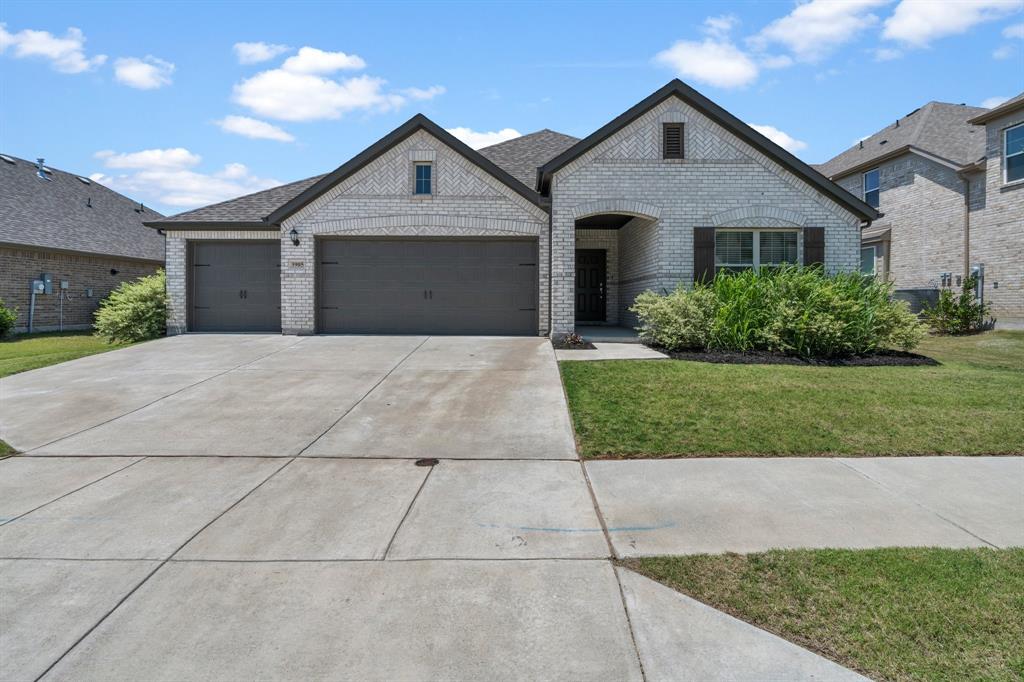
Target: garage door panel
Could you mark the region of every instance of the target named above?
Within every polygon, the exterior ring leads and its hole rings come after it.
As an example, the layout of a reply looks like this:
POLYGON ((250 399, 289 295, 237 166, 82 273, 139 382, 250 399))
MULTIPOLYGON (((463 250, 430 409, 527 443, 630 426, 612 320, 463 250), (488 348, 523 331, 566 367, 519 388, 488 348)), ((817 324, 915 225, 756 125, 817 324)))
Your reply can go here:
POLYGON ((320 244, 320 330, 325 332, 350 333, 537 334, 537 287, 536 242, 505 240, 402 240, 398 241, 350 240, 327 240, 320 244))
POLYGON ((190 325, 192 331, 280 331, 280 245, 276 242, 196 242, 192 244, 191 318, 190 325))

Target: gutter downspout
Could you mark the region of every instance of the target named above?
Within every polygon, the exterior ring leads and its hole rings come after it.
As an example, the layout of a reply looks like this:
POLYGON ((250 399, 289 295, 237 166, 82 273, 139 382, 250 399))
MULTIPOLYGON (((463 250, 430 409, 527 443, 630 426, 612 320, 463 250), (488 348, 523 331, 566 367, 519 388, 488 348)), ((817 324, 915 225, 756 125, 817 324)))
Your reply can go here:
POLYGON ((963 223, 963 276, 965 280, 970 274, 970 179, 962 172, 958 172, 964 184, 964 200, 963 223))

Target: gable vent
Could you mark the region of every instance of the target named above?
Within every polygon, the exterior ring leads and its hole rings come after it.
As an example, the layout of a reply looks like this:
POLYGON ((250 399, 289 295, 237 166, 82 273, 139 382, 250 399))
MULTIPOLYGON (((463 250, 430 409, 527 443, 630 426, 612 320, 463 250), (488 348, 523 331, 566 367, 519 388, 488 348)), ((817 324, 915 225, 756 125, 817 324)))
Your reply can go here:
POLYGON ((663 126, 663 158, 668 159, 681 159, 684 157, 683 150, 683 123, 665 123, 663 126))

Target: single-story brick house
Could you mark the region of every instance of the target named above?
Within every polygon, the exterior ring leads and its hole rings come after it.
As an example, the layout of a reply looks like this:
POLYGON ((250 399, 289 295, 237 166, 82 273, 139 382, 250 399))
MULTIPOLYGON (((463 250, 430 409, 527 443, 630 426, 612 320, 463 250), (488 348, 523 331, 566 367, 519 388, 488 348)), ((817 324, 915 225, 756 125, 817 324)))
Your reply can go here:
POLYGON ((17 308, 16 332, 27 331, 31 321, 33 331, 89 329, 99 302, 120 284, 153 273, 164 265, 164 237, 142 223, 159 219, 162 215, 88 178, 6 154, 0 154, 0 296, 8 307, 17 308), (36 295, 33 311, 31 291, 32 281, 49 279, 46 291, 36 295))
POLYGON ((419 114, 332 172, 146 224, 166 231, 168 288, 172 304, 168 332, 278 330, 291 334, 363 333, 565 334, 584 324, 633 324, 630 303, 643 289, 666 290, 724 268, 754 267, 783 262, 822 263, 830 271, 858 269, 861 228, 879 216, 872 208, 683 83, 675 79, 582 141, 546 130, 476 151, 419 114))

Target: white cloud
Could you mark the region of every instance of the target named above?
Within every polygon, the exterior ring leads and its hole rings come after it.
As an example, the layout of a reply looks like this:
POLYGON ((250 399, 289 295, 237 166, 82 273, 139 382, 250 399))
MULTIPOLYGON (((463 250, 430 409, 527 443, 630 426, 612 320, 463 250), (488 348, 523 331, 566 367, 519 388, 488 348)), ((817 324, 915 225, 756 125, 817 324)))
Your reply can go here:
POLYGON ((749 126, 779 146, 788 151, 793 153, 807 148, 807 143, 794 138, 788 134, 770 125, 765 125, 749 124, 749 126))
POLYGON ((758 58, 758 63, 761 68, 768 69, 775 69, 786 68, 793 65, 794 61, 789 55, 766 55, 758 58))
POLYGON ((214 203, 281 184, 278 180, 257 177, 242 163, 229 163, 214 173, 204 173, 191 169, 201 161, 201 157, 183 148, 169 149, 154 149, 131 153, 97 152, 95 156, 104 161, 106 168, 130 170, 132 172, 110 175, 95 172, 90 178, 120 192, 169 206, 183 209, 214 203))
POLYGON ((116 80, 121 83, 130 87, 147 90, 155 89, 172 84, 171 75, 175 69, 174 64, 150 55, 142 59, 132 57, 116 59, 114 67, 116 80))
POLYGON ((446 92, 446 88, 442 86, 431 86, 425 89, 413 87, 401 90, 401 93, 412 100, 429 100, 446 92))
POLYGON ((224 118, 215 122, 223 131, 255 139, 266 139, 284 142, 294 142, 294 136, 282 129, 267 122, 249 117, 233 115, 229 115, 224 118))
POLYGON ((936 39, 965 32, 977 24, 1002 18, 1019 11, 1024 7, 1022 0, 945 0, 938 2, 931 0, 901 0, 891 16, 886 19, 883 34, 884 38, 898 41, 912 47, 926 47, 936 39))
POLYGON ((1024 40, 1024 23, 1018 23, 1006 26, 1002 31, 1002 37, 1009 39, 1020 39, 1024 40))
POLYGON ((365 68, 366 64, 364 60, 356 55, 349 55, 343 52, 329 52, 307 46, 301 48, 297 54, 285 60, 281 68, 286 71, 298 74, 326 74, 341 70, 359 70, 365 68))
POLYGON ((899 49, 884 47, 882 48, 877 48, 873 50, 874 60, 880 62, 889 61, 901 58, 903 55, 903 51, 899 49))
POLYGON ((757 79, 759 72, 757 64, 746 54, 726 39, 718 39, 709 37, 700 42, 680 40, 654 57, 655 62, 672 68, 680 77, 722 88, 736 88, 748 85, 757 79))
POLYGON ((276 44, 270 44, 262 42, 238 42, 233 45, 233 49, 240 64, 252 64, 270 60, 279 55, 292 49, 286 45, 276 44))
POLYGON ((990 109, 997 107, 1010 99, 1010 97, 1006 96, 993 96, 995 97, 990 97, 982 101, 979 105, 983 108, 990 109))
POLYGON ((880 18, 868 11, 890 0, 811 0, 797 5, 789 14, 772 22, 749 40, 754 49, 764 50, 771 43, 781 44, 790 50, 798 60, 813 62, 818 61, 842 45, 852 40, 862 31, 876 24, 880 18))
POLYGON ((711 36, 719 38, 723 38, 729 35, 733 29, 739 24, 739 20, 737 16, 733 14, 728 14, 715 17, 707 17, 704 22, 702 31, 711 36))
POLYGON ((13 57, 18 58, 41 58, 49 60, 52 68, 58 72, 72 74, 93 70, 106 62, 106 55, 98 55, 86 57, 84 47, 86 39, 82 31, 75 27, 68 28, 64 37, 57 37, 49 32, 25 29, 13 34, 8 32, 4 23, 0 23, 0 54, 13 47, 13 57))
POLYGON ((1003 60, 1008 59, 1016 55, 1018 49, 1013 45, 1007 44, 996 48, 992 53, 992 57, 997 60, 1003 60))
POLYGON ((106 167, 116 169, 174 169, 194 166, 200 163, 201 157, 184 148, 151 149, 130 153, 117 153, 111 150, 103 150, 95 153, 93 157, 103 160, 106 167))
POLYGON ((497 131, 487 132, 478 132, 466 127, 454 127, 445 130, 475 150, 496 144, 519 137, 523 134, 513 128, 505 128, 497 131))

